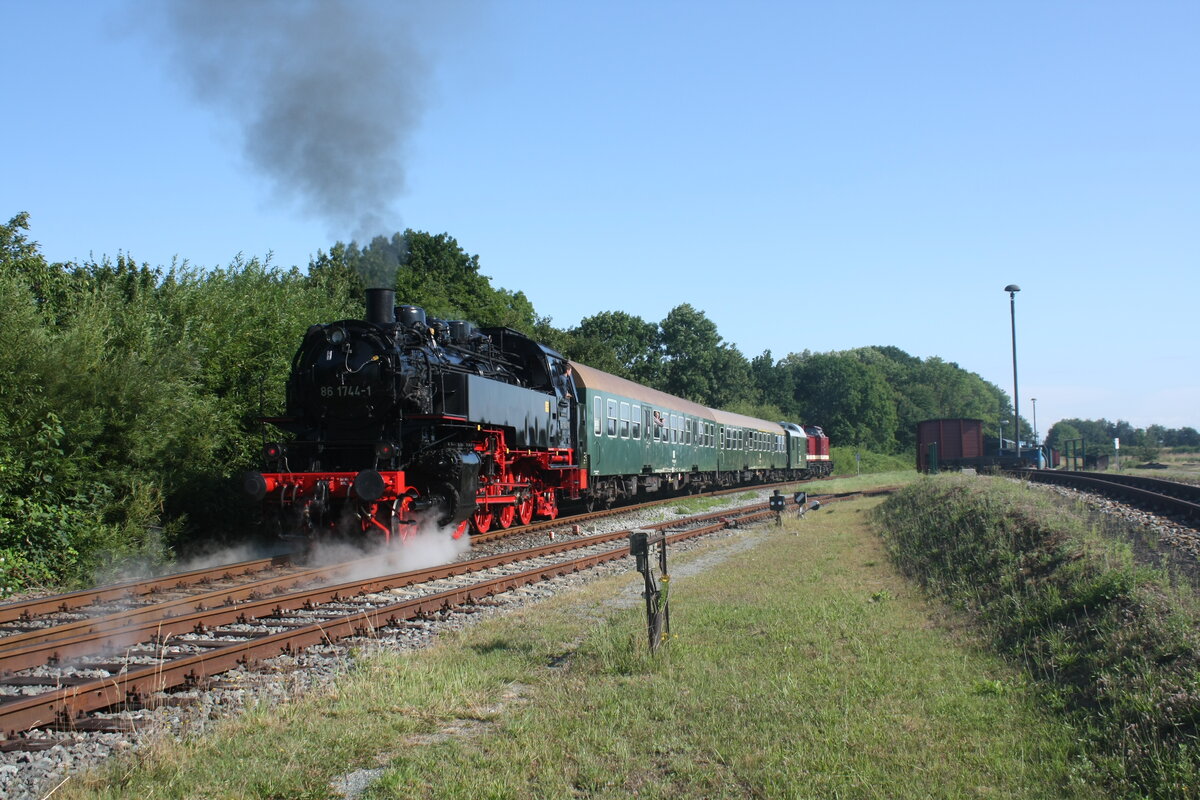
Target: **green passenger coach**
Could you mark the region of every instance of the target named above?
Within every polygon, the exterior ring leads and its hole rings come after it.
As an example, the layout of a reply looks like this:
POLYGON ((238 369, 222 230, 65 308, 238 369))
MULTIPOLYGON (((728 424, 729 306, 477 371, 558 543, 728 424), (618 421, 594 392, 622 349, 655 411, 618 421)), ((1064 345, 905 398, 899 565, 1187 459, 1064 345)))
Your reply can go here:
POLYGON ((662 489, 673 490, 707 482, 717 469, 716 429, 711 410, 700 405, 572 361, 575 383, 580 394, 578 422, 579 464, 587 470, 591 500, 608 503, 618 498, 629 497, 662 489))
POLYGON ((586 498, 591 506, 663 491, 699 491, 753 482, 810 478, 805 429, 793 423, 772 422, 704 406, 571 361, 575 389, 578 394, 573 421, 578 445, 577 463, 588 475, 586 498))

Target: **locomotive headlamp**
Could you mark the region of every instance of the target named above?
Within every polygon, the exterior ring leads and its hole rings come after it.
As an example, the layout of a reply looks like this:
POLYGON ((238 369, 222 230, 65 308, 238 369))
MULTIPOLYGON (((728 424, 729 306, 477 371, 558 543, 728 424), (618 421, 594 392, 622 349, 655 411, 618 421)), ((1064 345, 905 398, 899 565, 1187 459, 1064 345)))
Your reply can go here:
POLYGON ((346 331, 340 327, 333 327, 329 333, 329 341, 335 345, 341 345, 346 339, 346 331))
POLYGON ((375 454, 378 459, 391 459, 396 453, 396 448, 394 444, 385 442, 380 442, 375 445, 375 454))
POLYGON ((286 449, 281 443, 269 443, 264 446, 263 451, 264 458, 269 461, 273 461, 286 456, 286 449))

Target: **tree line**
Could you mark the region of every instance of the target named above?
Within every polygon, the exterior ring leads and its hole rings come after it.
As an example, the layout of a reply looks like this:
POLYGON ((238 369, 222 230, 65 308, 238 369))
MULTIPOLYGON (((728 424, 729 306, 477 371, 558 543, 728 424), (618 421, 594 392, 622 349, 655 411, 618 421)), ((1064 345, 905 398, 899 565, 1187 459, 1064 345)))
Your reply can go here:
POLYGON ((467 254, 453 237, 409 230, 362 245, 337 243, 302 269, 241 257, 222 269, 198 269, 185 262, 151 268, 128 253, 80 263, 49 263, 29 234, 29 215, 17 214, 0 231, 0 593, 38 583, 80 583, 140 564, 150 569, 188 550, 196 541, 240 540, 253 533, 233 476, 258 466, 263 436, 257 418, 281 412, 289 364, 303 334, 312 323, 362 317, 366 286, 395 286, 399 300, 423 307, 434 317, 510 327, 555 347, 567 357, 707 405, 767 418, 822 425, 836 446, 835 457, 908 464, 918 420, 934 417, 978 417, 995 426, 1011 405, 1004 391, 953 363, 915 357, 887 345, 820 354, 802 350, 777 359, 768 351, 749 359, 725 340, 702 311, 683 303, 655 323, 618 311, 598 313, 569 328, 554 327, 521 292, 493 286, 476 255, 467 254))
POLYGON ((1116 451, 1115 443, 1119 440, 1121 453, 1142 461, 1152 461, 1158 458, 1164 448, 1200 449, 1200 432, 1190 427, 1170 429, 1160 425, 1151 425, 1145 428, 1136 428, 1123 419, 1112 423, 1108 419, 1088 420, 1073 418, 1061 420, 1052 427, 1046 438, 1047 445, 1061 452, 1072 446, 1077 454, 1113 456, 1116 451))

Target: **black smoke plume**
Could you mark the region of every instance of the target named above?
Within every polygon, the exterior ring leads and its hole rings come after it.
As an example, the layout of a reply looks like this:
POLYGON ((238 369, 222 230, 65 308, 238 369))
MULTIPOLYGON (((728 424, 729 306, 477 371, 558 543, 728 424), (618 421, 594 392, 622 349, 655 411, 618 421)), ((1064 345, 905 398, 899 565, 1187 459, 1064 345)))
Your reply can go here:
POLYGON ((169 0, 144 4, 143 9, 163 22, 173 62, 188 80, 199 99, 237 122, 248 164, 268 177, 280 195, 332 225, 332 234, 367 241, 381 232, 401 229, 394 206, 405 184, 404 146, 419 117, 427 64, 415 43, 414 4, 376 0, 169 0))

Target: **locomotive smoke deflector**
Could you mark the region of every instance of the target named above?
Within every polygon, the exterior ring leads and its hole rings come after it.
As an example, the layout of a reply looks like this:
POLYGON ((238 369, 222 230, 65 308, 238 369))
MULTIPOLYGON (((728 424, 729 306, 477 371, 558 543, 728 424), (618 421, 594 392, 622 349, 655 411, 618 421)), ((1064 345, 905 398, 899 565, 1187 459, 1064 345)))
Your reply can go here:
POLYGON ((392 325, 396 323, 395 312, 395 290, 383 288, 371 288, 366 290, 366 321, 378 325, 392 325))

